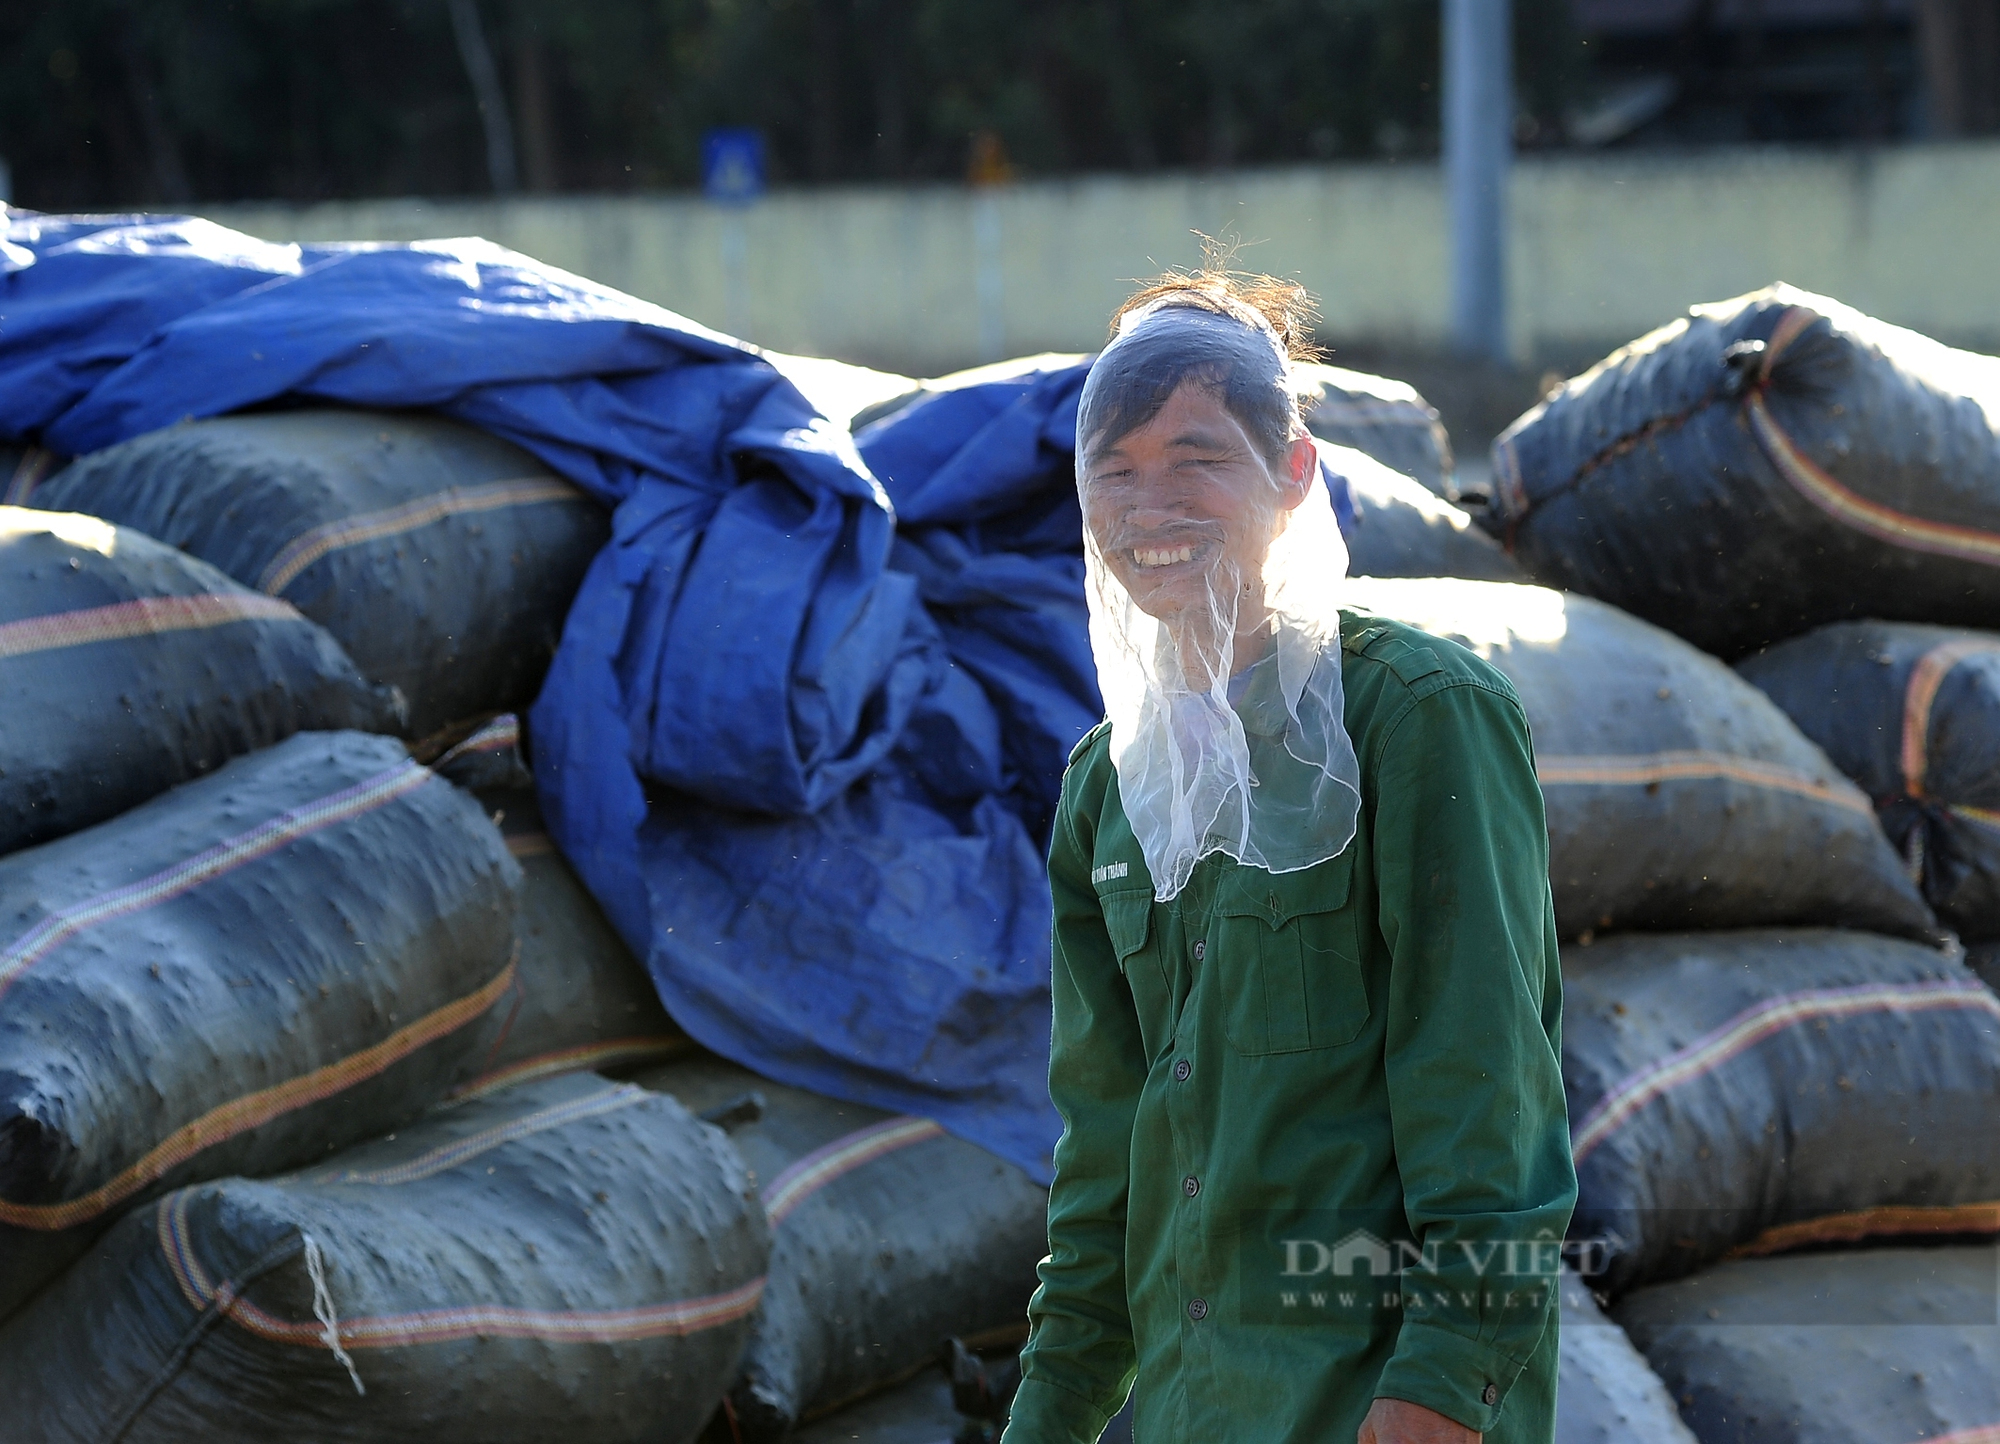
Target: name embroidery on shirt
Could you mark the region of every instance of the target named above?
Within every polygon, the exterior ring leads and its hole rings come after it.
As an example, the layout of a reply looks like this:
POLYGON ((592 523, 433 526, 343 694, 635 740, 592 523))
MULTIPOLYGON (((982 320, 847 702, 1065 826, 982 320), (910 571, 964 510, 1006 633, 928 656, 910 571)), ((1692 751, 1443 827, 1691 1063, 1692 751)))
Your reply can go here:
POLYGON ((1094 867, 1091 873, 1091 880, 1094 886, 1108 881, 1126 878, 1129 870, 1127 863, 1122 861, 1094 867))

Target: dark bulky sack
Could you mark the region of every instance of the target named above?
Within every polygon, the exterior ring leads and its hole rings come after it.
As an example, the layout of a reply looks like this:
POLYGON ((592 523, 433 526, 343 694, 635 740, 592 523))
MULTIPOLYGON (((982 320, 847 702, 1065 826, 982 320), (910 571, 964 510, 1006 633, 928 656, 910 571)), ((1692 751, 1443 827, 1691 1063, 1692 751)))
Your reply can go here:
POLYGON ((1560 1282, 1559 1359, 1554 1444, 1695 1444, 1695 1437, 1682 1421, 1665 1386, 1621 1329, 1603 1314, 1591 1292, 1574 1272, 1565 1268, 1560 1282))
POLYGON ((1324 444, 1319 447, 1323 466, 1346 481, 1354 510, 1353 531, 1346 537, 1351 575, 1385 577, 1452 576, 1491 581, 1526 581, 1525 574, 1495 541, 1474 525, 1469 514, 1356 448, 1324 444))
POLYGON ((510 960, 518 869, 476 802, 413 762, 393 738, 304 732, 88 830, 0 859, 0 1317, 79 1253, 124 1209, 181 1183, 289 1167, 406 1121, 480 1069, 494 1042, 515 974, 510 960))
POLYGON ((2000 1436, 2000 1328, 1996 1328, 1996 1250, 1990 1245, 1827 1253, 1725 1263, 1703 1274, 1632 1294, 1613 1310, 1677 1400, 1682 1414, 1703 1444, 1864 1444, 1931 1439, 1939 1444, 1984 1444, 2000 1436))
POLYGON ((0 1394, 7 1399, 5 1437, 47 1444, 259 1444, 268 1440, 522 1444, 681 1444, 699 1431, 728 1381, 760 1289, 770 1240, 751 1180, 722 1136, 661 1095, 583 1074, 523 1086, 435 1112, 414 1125, 288 1176, 259 1181, 233 1177, 181 1189, 126 1217, 90 1254, 0 1330, 0 1394))
POLYGON ((2000 939, 2000 634, 1864 620, 1831 625, 1745 658, 1737 670, 1768 694, 1827 755, 1875 801, 1884 829, 1904 856, 1939 918, 1970 942, 2000 939))
POLYGON ((532 791, 481 793, 481 802, 495 817, 524 875, 515 925, 519 948, 516 993, 502 1006, 507 1018, 502 1039, 489 1058, 486 1074, 467 1087, 481 1089, 582 1068, 602 1069, 656 1063, 693 1048, 665 1012, 646 969, 631 952, 545 833, 532 791))
POLYGON ((1694 1270, 1737 1248, 1765 1251, 1899 1233, 1943 1233, 1986 1224, 2000 1195, 2000 999, 1951 956, 1902 941, 1837 930, 1627 935, 1564 949, 1563 1066, 1580 1194, 1571 1233, 1600 1250, 1590 1264, 1593 1287, 1614 1292, 1694 1270))
POLYGON ((1457 498, 1455 466, 1448 436, 1436 410, 1413 387, 1399 381, 1319 363, 1294 362, 1291 369, 1309 431, 1326 441, 1363 452, 1397 473, 1415 480, 1429 493, 1451 501, 1457 498))
POLYGON ((580 1069, 605 1069, 661 1062, 694 1046, 666 1015, 650 977, 560 854, 545 828, 523 753, 520 724, 514 714, 502 714, 431 763, 433 770, 476 795, 524 873, 516 914, 517 982, 504 1006, 503 1033, 488 1057, 485 1073, 460 1089, 460 1096, 580 1069))
POLYGON ((777 1441, 799 1422, 890 1384, 936 1359, 947 1335, 987 1344, 1009 1330, 1023 1331, 1039 1259, 1046 1253, 1047 1193, 1016 1168, 946 1133, 932 1120, 889 1114, 770 1083, 722 1061, 702 1057, 639 1075, 635 1081, 675 1095, 693 1111, 720 1119, 759 1180, 774 1234, 769 1281, 731 1399, 736 1427, 745 1441, 777 1441))
POLYGON ((1557 919, 1566 937, 1615 928, 1693 928, 1833 924, 1931 940, 1938 935, 1934 919, 1876 823, 1873 806, 1761 692, 1692 646, 1602 603, 1541 588, 1466 581, 1359 579, 1346 589, 1349 602, 1464 644, 1502 670, 1520 695, 1532 730, 1551 837, 1550 869, 1557 919))
POLYGON ((286 600, 331 632, 370 680, 399 688, 408 700, 408 736, 419 739, 490 713, 525 707, 536 694, 584 571, 609 535, 608 512, 523 450, 464 424, 430 416, 343 410, 306 410, 205 419, 150 433, 80 459, 34 491, 35 505, 81 511, 127 525, 210 562, 243 584, 286 600))
POLYGON ((392 696, 369 687, 334 639, 283 601, 249 590, 208 565, 134 531, 86 516, 0 506, 0 765, 0 853, 55 838, 116 815, 172 786, 301 730, 396 730, 401 723, 392 696))
POLYGON ((1517 420, 1494 444, 1493 512, 1536 580, 1603 598, 1729 658, 1830 621, 1867 617, 2000 628, 2000 359, 1958 351, 1825 298, 1781 285, 1702 307, 1618 351, 1517 420))

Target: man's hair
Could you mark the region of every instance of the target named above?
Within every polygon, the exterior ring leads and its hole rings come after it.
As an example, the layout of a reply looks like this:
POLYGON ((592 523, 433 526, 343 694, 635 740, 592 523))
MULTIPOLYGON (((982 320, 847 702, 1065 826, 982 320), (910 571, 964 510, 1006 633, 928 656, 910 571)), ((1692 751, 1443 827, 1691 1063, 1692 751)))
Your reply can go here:
POLYGON ((1232 272, 1226 268, 1226 256, 1213 250, 1209 259, 1197 272, 1168 271, 1148 282, 1123 303, 1110 322, 1113 336, 1126 314, 1158 303, 1187 306, 1235 318, 1249 324, 1261 323, 1274 333, 1289 360, 1312 361, 1322 354, 1311 338, 1318 311, 1315 299, 1302 285, 1267 275, 1232 272))
POLYGON ((1265 458, 1277 463, 1304 426, 1286 362, 1317 357, 1309 335, 1316 308, 1309 293, 1298 284, 1263 275, 1243 275, 1227 271, 1214 258, 1197 272, 1169 272, 1144 285, 1122 305, 1111 322, 1114 338, 1125 318, 1135 312, 1182 309, 1222 318, 1235 325, 1162 328, 1149 334, 1143 323, 1123 338, 1093 372, 1090 440, 1121 438, 1152 419, 1180 385, 1191 382, 1210 391, 1242 423, 1265 458))

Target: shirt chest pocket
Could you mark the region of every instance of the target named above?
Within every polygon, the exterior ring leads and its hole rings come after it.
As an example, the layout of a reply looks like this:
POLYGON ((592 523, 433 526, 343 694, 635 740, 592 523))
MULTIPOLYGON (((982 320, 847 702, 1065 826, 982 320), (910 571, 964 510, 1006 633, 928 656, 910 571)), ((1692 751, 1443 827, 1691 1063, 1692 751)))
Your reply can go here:
POLYGON ((1233 870, 1219 886, 1209 963, 1212 972, 1207 986, 1226 997, 1225 1030, 1233 1049, 1246 1056, 1336 1047, 1356 1039, 1370 1013, 1361 967, 1356 910, 1350 896, 1353 866, 1352 852, 1296 873, 1274 875, 1246 867, 1233 870))
POLYGON ((1154 901, 1150 890, 1101 895, 1099 901, 1107 933, 1133 998, 1144 1044, 1150 1054, 1154 1050, 1168 1013, 1168 988, 1157 946, 1152 946, 1151 923, 1154 901))

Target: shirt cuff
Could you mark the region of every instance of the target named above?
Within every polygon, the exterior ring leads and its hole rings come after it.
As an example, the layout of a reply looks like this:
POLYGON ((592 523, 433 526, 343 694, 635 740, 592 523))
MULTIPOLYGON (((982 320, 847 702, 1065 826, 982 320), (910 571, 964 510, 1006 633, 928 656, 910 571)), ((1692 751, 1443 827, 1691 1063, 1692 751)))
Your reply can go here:
POLYGON ((1405 1320, 1401 1328, 1396 1349, 1375 1387, 1375 1395, 1421 1405, 1481 1434, 1491 1433, 1498 1424, 1507 1396, 1526 1364, 1494 1348, 1438 1325, 1405 1320))
POLYGON ((1044 1380, 1027 1378, 1020 1382, 1000 1444, 1096 1444, 1111 1418, 1080 1394, 1044 1380))

